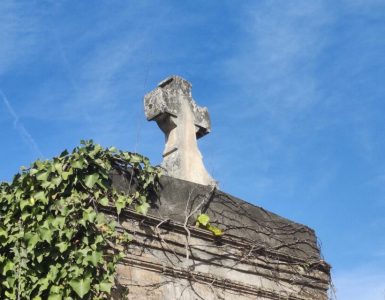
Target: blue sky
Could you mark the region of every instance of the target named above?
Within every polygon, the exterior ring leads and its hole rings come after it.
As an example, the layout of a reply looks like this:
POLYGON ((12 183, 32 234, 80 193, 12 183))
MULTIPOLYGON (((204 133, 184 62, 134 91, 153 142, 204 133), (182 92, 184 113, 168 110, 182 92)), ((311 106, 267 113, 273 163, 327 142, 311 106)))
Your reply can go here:
POLYGON ((143 153, 157 165, 160 161, 164 143, 162 135, 156 124, 145 121, 142 99, 144 94, 154 88, 159 81, 172 74, 181 75, 193 83, 193 96, 199 104, 209 107, 213 131, 199 142, 206 166, 219 183, 222 190, 315 229, 321 242, 324 257, 333 267, 332 273, 338 299, 384 299, 385 295, 385 119, 385 1, 366 0, 334 1, 113 1, 19 1, 1 0, 0 5, 0 141, 0 179, 9 181, 22 165, 28 165, 38 157, 49 158, 77 145, 81 139, 93 139, 100 144, 143 153))

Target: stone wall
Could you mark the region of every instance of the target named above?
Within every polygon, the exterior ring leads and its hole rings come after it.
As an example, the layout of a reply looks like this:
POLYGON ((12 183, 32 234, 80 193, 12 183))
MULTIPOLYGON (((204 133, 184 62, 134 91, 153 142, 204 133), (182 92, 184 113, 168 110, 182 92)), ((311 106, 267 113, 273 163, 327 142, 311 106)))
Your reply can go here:
MULTIPOLYGON (((321 259, 314 231, 307 227, 287 220, 265 210, 212 188, 164 176, 161 179, 161 189, 153 201, 151 210, 146 217, 129 210, 124 211, 119 217, 120 229, 128 230, 134 237, 129 253, 119 266, 117 279, 121 289, 114 292, 115 299, 240 299, 326 299, 330 278, 330 266, 321 259), (216 238, 211 232, 195 227, 195 220, 199 213, 207 213, 213 222, 224 231, 224 235, 216 238), (128 294, 124 296, 123 291, 128 288, 128 294)), ((113 180, 116 188, 122 190, 129 189, 124 178, 115 173, 113 180)))

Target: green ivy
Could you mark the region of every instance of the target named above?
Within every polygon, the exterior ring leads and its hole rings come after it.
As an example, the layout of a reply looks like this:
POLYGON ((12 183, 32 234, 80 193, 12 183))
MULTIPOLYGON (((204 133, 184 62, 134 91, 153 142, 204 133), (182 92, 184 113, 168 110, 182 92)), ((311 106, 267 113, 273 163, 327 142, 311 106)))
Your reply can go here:
POLYGON ((52 300, 65 299, 107 299, 113 285, 116 265, 131 238, 126 232, 120 233, 115 230, 116 221, 102 212, 101 208, 107 206, 115 207, 118 215, 128 205, 145 215, 149 207, 148 196, 156 187, 160 170, 151 166, 148 159, 138 154, 120 151, 113 148, 105 149, 91 141, 82 141, 80 146, 76 148, 70 154, 66 151, 50 160, 42 161, 38 160, 15 176, 11 183, 0 183, 0 299, 48 299, 52 300), (136 185, 130 194, 119 193, 112 187, 109 175, 112 169, 128 174, 136 185))
POLYGON ((210 218, 207 214, 201 213, 203 214, 198 215, 196 222, 196 227, 200 227, 208 230, 212 232, 213 235, 218 236, 222 236, 224 233, 221 229, 217 227, 210 224, 210 218))

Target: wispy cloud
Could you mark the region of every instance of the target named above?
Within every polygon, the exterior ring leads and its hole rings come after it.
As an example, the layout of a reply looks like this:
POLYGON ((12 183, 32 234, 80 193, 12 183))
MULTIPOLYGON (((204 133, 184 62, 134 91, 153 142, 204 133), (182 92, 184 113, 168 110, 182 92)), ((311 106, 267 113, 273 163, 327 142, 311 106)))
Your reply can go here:
POLYGON ((319 100, 319 87, 316 74, 317 58, 326 44, 325 32, 333 17, 332 12, 328 11, 324 1, 296 1, 280 2, 279 6, 274 2, 267 1, 251 10, 249 6, 241 27, 249 28, 239 45, 239 51, 228 63, 227 74, 233 81, 237 80, 240 91, 244 93, 245 99, 249 99, 247 103, 241 103, 243 110, 249 114, 260 112, 266 113, 276 121, 285 123, 293 114, 307 109, 319 100), (249 107, 246 111, 243 106, 249 107))
MULTIPOLYGON (((236 42, 236 52, 221 65, 225 82, 235 88, 227 89, 226 99, 214 108, 221 111, 221 117, 230 120, 220 128, 220 134, 237 135, 238 144, 231 149, 238 154, 232 160, 229 156, 228 161, 240 160, 235 164, 241 166, 244 159, 245 145, 252 148, 250 160, 254 162, 253 170, 259 176, 258 181, 268 183, 262 186, 269 191, 278 190, 277 194, 289 195, 291 191, 296 191, 302 180, 303 175, 293 170, 292 165, 301 155, 299 145, 304 149, 308 142, 306 137, 315 135, 326 124, 331 124, 316 113, 317 107, 321 102, 323 89, 317 74, 320 54, 328 44, 327 33, 334 20, 333 10, 329 10, 325 1, 283 1, 279 4, 269 1, 262 1, 254 6, 248 5, 243 6, 243 17, 238 20, 239 27, 245 29, 236 42), (283 173, 291 172, 290 176, 283 177, 272 173, 278 164, 283 173)), ((325 177, 325 182, 329 182, 330 172, 319 163, 314 180, 325 177)))
MULTIPOLYGON (((47 37, 44 48, 47 52, 46 56, 51 56, 51 62, 59 72, 50 78, 45 78, 33 103, 26 103, 22 114, 44 122, 54 122, 68 126, 80 126, 83 132, 97 140, 103 140, 108 143, 114 143, 118 140, 127 139, 134 140, 138 130, 136 125, 139 119, 145 122, 142 105, 142 97, 146 91, 144 86, 148 77, 148 68, 151 52, 154 45, 152 41, 154 34, 151 30, 154 25, 143 20, 137 20, 138 11, 126 7, 117 14, 102 14, 95 23, 102 21, 106 26, 95 32, 93 31, 82 33, 82 38, 78 38, 79 33, 78 28, 64 25, 47 30, 47 37), (56 77, 58 73, 65 76, 56 77), (79 52, 85 53, 79 57, 79 52), (47 47, 48 42, 51 46, 47 47)), ((53 18, 57 12, 53 10, 48 18, 53 18)))
POLYGON ((17 114, 13 108, 10 102, 5 95, 1 89, 0 91, 0 95, 2 99, 2 101, 6 108, 8 112, 12 117, 13 119, 13 123, 14 127, 18 132, 20 136, 24 141, 30 148, 36 154, 41 158, 45 157, 44 156, 38 145, 35 140, 20 120, 17 114))
POLYGON ((9 0, 0 1, 1 28, 0 35, 1 44, 0 51, 0 76, 10 69, 21 65, 26 62, 27 58, 31 57, 35 52, 38 45, 39 34, 37 33, 38 22, 36 18, 36 12, 33 7, 33 3, 24 2, 23 4, 20 2, 9 0))

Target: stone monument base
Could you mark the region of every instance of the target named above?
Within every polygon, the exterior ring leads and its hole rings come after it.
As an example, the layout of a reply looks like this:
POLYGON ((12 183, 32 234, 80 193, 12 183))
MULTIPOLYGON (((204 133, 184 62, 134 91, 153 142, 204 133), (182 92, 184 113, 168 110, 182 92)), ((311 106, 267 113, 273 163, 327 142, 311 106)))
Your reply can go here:
MULTIPOLYGON (((161 188, 147 216, 140 215, 131 210, 124 210, 119 217, 120 225, 134 237, 129 253, 118 267, 117 284, 121 286, 114 291, 114 299, 156 300, 161 299, 230 299, 234 300, 255 299, 285 299, 302 300, 309 299, 326 300, 330 279, 330 266, 322 260, 314 231, 306 226, 298 224, 215 189, 162 175, 160 182, 161 188), (209 214, 212 224, 221 228, 225 234, 216 238, 210 231, 195 227, 196 216, 201 213, 209 214), (128 295, 123 295, 128 288, 128 295)), ((131 188, 117 175, 112 176, 115 187, 122 191, 131 188)), ((114 215, 112 208, 109 214, 114 215)))

